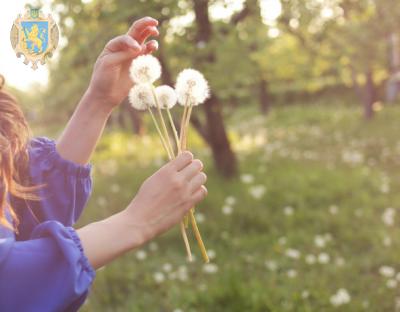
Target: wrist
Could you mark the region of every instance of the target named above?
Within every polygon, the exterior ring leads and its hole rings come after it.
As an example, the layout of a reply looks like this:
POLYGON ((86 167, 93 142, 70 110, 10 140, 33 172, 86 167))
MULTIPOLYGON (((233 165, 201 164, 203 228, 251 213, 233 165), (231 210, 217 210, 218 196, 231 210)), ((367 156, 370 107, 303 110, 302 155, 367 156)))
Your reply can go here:
POLYGON ((97 117, 105 119, 108 119, 112 112, 115 106, 110 102, 107 98, 103 97, 93 90, 91 86, 89 86, 82 98, 81 102, 91 116, 97 117))
POLYGON ((137 248, 143 245, 149 241, 154 237, 153 231, 151 227, 146 225, 137 224, 135 221, 129 208, 128 208, 120 212, 113 216, 119 220, 115 223, 120 226, 123 233, 123 237, 125 237, 127 246, 129 246, 129 250, 137 248))

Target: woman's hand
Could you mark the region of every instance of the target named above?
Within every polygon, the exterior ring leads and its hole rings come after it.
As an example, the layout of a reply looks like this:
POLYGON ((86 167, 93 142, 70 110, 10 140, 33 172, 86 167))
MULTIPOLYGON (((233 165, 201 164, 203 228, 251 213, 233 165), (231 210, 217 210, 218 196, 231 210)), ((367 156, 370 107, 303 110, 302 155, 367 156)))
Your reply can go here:
POLYGON ((173 226, 181 221, 189 209, 204 199, 207 194, 204 184, 207 178, 202 171, 203 165, 200 160, 193 160, 193 155, 189 152, 183 152, 181 155, 164 166, 144 182, 136 196, 126 210, 127 216, 130 220, 128 221, 132 226, 140 231, 146 241, 166 231, 173 226))
POLYGON ((106 46, 96 62, 89 87, 79 104, 63 133, 57 143, 57 150, 62 157, 73 162, 80 164, 86 164, 89 160, 92 154, 112 110, 116 106, 128 95, 129 91, 133 84, 129 76, 129 70, 132 59, 142 54, 150 53, 156 50, 158 46, 156 41, 152 40, 146 43, 147 37, 159 35, 156 27, 158 24, 157 20, 147 17, 139 20, 134 23, 126 34, 112 39, 106 46))
POLYGON ((207 176, 202 172, 203 166, 199 160, 193 160, 193 155, 189 152, 183 152, 181 155, 164 166, 144 182, 137 195, 126 209, 108 218, 85 226, 77 231, 82 243, 83 248, 92 266, 96 269, 103 266, 129 251, 142 245, 181 221, 188 210, 203 199, 208 194, 204 185, 207 176))
POLYGON ((158 21, 150 17, 145 17, 133 23, 128 32, 109 41, 95 63, 94 69, 89 87, 88 92, 93 101, 97 102, 102 105, 106 109, 111 109, 121 103, 124 98, 126 98, 133 84, 129 76, 129 70, 132 60, 139 55, 151 53, 157 49, 158 45, 157 41, 153 40, 146 42, 147 39, 152 36, 158 36, 159 33, 157 29, 158 21))

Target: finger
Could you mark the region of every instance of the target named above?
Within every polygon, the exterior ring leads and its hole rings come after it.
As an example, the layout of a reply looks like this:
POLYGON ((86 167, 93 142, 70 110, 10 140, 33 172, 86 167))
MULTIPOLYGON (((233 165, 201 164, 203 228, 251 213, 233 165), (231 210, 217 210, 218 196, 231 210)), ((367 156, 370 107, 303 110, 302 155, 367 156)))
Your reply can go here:
POLYGON ((157 28, 153 26, 149 26, 151 27, 146 27, 142 32, 138 38, 134 38, 141 44, 144 43, 149 37, 154 36, 158 36, 159 34, 159 32, 157 28))
POLYGON ((181 173, 184 177, 186 180, 190 180, 194 177, 203 169, 203 165, 201 161, 197 159, 195 160, 193 160, 190 165, 186 166, 184 169, 182 169, 181 173))
POLYGON ((190 184, 191 192, 195 192, 196 191, 202 186, 206 183, 207 179, 206 173, 200 172, 191 180, 190 184))
POLYGON ((109 51, 110 52, 116 52, 130 49, 137 52, 140 52, 141 48, 141 47, 136 40, 131 37, 127 35, 123 35, 116 37, 109 41, 106 45, 105 49, 109 51))
POLYGON ((127 34, 135 39, 139 38, 139 37, 143 31, 147 26, 156 26, 158 25, 158 21, 156 19, 149 17, 144 17, 134 22, 128 31, 127 34))
POLYGON ((180 171, 191 163, 193 159, 193 154, 187 150, 179 155, 173 160, 168 164, 176 171, 180 171))
POLYGON ((206 187, 202 185, 192 196, 193 206, 200 202, 207 196, 208 192, 206 187))
POLYGON ((157 50, 158 50, 158 42, 156 40, 152 40, 142 45, 142 54, 149 54, 157 50))

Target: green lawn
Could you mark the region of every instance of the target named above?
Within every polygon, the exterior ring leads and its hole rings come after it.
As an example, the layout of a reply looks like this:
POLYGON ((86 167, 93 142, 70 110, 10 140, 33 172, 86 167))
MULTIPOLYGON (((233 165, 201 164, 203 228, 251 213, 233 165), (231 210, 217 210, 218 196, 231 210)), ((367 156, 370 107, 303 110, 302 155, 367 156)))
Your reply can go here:
MULTIPOLYGON (((215 173, 208 150, 194 133, 191 138, 193 153, 205 161, 208 180, 209 197, 196 209, 200 228, 213 263, 204 266, 194 239, 191 243, 197 259, 194 263, 186 263, 183 243, 177 228, 137 251, 132 252, 98 272, 90 297, 82 311, 228 311, 233 312, 260 311, 400 311, 400 209, 400 177, 398 169, 400 165, 400 107, 385 107, 372 122, 363 122, 359 107, 348 107, 334 103, 329 105, 294 106, 274 109, 267 118, 250 109, 238 110, 228 121, 229 132, 240 162, 240 176, 232 181, 224 181, 215 173)), ((134 195, 143 180, 165 161, 156 136, 134 137, 127 133, 113 132, 104 136, 94 159, 94 193, 80 223, 85 224, 105 217, 125 207, 134 195)))

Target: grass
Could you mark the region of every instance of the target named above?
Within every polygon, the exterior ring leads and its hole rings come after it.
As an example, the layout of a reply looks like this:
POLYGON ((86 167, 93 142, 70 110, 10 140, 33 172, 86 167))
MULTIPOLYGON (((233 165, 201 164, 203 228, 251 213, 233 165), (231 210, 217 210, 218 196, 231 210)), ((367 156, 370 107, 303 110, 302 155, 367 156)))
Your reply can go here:
MULTIPOLYGON (((178 227, 137 251, 132 252, 99 271, 90 296, 82 311, 241 311, 395 311, 400 308, 400 298, 395 277, 385 277, 380 274, 380 267, 389 266, 400 272, 400 232, 399 228, 400 178, 398 171, 400 164, 399 107, 386 107, 370 122, 363 121, 358 108, 333 103, 328 106, 317 105, 284 107, 273 110, 268 117, 261 116, 250 108, 241 109, 228 118, 229 133, 240 162, 240 177, 226 182, 215 173, 208 150, 194 133, 191 139, 193 152, 207 164, 209 197, 197 208, 199 225, 207 247, 214 256, 211 265, 203 266, 195 240, 190 237, 197 261, 187 264, 178 227), (336 306, 331 303, 332 296, 342 287, 350 296, 349 302, 336 306), (385 210, 394 207, 394 225, 389 224, 393 216, 385 210), (382 216, 385 212, 389 223, 383 221, 382 216)), ((156 136, 134 137, 127 133, 113 132, 104 136, 94 158, 94 193, 80 221, 80 225, 103 218, 126 207, 143 181, 164 162, 163 153, 156 136)))

